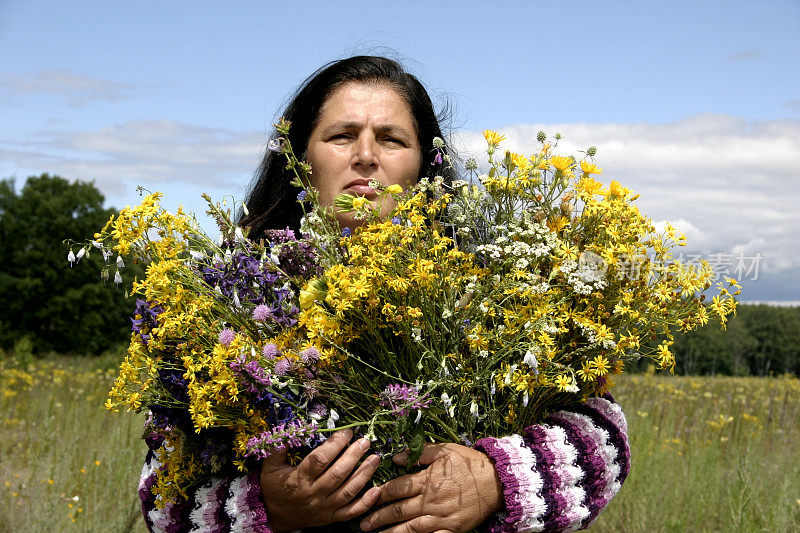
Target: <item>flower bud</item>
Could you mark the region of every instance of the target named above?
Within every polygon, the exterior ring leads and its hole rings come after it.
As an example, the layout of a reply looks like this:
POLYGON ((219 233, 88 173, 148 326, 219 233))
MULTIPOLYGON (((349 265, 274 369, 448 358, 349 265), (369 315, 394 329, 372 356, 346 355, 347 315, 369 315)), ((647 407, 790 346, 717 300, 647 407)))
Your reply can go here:
POLYGON ((540 130, 537 134, 537 141, 541 143, 544 143, 546 139, 546 135, 545 132, 541 131, 540 130))
POLYGON ((597 152, 597 148, 595 146, 590 146, 587 150, 586 152, 590 157, 594 157, 595 156, 597 152))

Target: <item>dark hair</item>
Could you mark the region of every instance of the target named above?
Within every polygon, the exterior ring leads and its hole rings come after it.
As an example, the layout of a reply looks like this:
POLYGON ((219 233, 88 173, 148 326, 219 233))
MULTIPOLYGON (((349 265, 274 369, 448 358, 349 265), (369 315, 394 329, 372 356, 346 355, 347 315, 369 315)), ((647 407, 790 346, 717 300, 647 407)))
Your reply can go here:
MULTIPOLYGON (((433 137, 443 138, 438 119, 428 93, 416 77, 405 71, 398 62, 384 57, 372 56, 357 56, 335 61, 323 66, 304 81, 283 113, 283 118, 291 123, 289 139, 295 152, 299 157, 306 152, 308 140, 313 129, 318 122, 321 109, 328 98, 336 89, 349 82, 386 84, 398 91, 409 107, 415 125, 422 154, 421 177, 430 170, 436 153, 433 149, 433 137)), ((249 215, 242 217, 238 224, 251 227, 251 238, 261 238, 267 229, 299 228, 302 211, 295 198, 299 191, 290 184, 293 175, 285 169, 286 162, 284 154, 267 150, 256 173, 245 202, 249 210, 249 215)), ((441 151, 447 155, 447 145, 441 151)))

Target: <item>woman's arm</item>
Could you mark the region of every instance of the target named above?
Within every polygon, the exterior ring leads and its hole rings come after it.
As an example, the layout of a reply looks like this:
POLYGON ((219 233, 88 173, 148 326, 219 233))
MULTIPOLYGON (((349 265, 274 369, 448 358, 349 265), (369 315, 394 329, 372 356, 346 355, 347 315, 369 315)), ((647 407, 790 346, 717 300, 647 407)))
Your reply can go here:
POLYGON ((421 472, 393 480, 382 486, 378 503, 385 506, 365 518, 361 525, 365 529, 376 529, 395 524, 385 531, 467 531, 489 518, 487 525, 490 532, 568 531, 587 527, 618 491, 630 468, 630 456, 625 418, 619 406, 609 397, 593 398, 572 410, 557 412, 540 424, 529 427, 519 435, 478 440, 474 450, 455 444, 431 445, 424 451, 420 462, 429 466, 421 472))
POLYGON ((522 434, 507 437, 482 439, 476 443, 476 448, 484 452, 493 460, 503 489, 505 509, 493 518, 489 527, 490 532, 565 531, 588 527, 620 489, 630 469, 630 454, 625 417, 620 407, 609 395, 603 398, 593 398, 573 410, 556 412, 543 423, 529 427, 522 434))
POLYGON ((152 491, 161 466, 153 452, 149 451, 143 467, 138 489, 145 521, 148 531, 170 533, 192 531, 259 533, 272 533, 265 508, 262 502, 258 473, 234 477, 218 477, 188 492, 186 500, 182 499, 175 503, 169 503, 162 509, 156 508, 156 498, 152 491))
POLYGON ((153 452, 148 453, 139 483, 139 490, 145 522, 150 532, 212 531, 216 533, 238 532, 255 533, 269 533, 330 524, 351 519, 366 512, 377 499, 380 492, 377 488, 360 495, 361 489, 369 480, 379 464, 378 456, 371 456, 359 465, 359 461, 368 450, 369 442, 362 438, 351 444, 352 430, 343 430, 335 433, 323 444, 313 451, 295 468, 285 463, 282 455, 271 456, 263 461, 261 471, 246 476, 216 477, 204 484, 189 491, 186 498, 158 509, 153 491, 161 466, 153 452))

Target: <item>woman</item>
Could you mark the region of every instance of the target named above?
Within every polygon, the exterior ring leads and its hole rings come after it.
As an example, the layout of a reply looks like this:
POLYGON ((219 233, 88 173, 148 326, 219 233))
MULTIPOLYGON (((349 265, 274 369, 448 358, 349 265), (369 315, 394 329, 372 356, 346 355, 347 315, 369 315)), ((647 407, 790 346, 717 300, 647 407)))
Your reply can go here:
MULTIPOLYGON (((294 468, 281 456, 272 456, 263 462, 260 475, 216 479, 190 493, 188 500, 157 511, 151 490, 160 466, 150 453, 145 465, 139 490, 148 527, 154 531, 210 530, 217 531, 287 531, 318 526, 328 531, 336 523, 358 519, 363 531, 378 529, 391 532, 468 531, 484 523, 493 531, 568 531, 589 525, 617 491, 629 471, 626 418, 611 398, 593 398, 575 410, 556 413, 543 424, 532 426, 519 435, 479 440, 472 448, 453 443, 429 445, 419 460, 424 469, 361 492, 379 465, 374 455, 361 462, 370 446, 364 438, 353 442, 350 430, 338 431, 294 468)), ((375 179, 386 185, 412 186, 431 166, 433 137, 443 137, 430 98, 418 80, 389 58, 359 56, 331 63, 307 79, 283 115, 292 125, 289 137, 296 152, 302 153, 312 166, 311 183, 328 206, 338 194, 348 193, 376 200, 377 192, 368 184, 375 179)), ((299 227, 300 212, 280 154, 267 151, 247 202, 251 214, 242 220, 256 238, 270 228, 299 227)), ((340 211, 336 216, 342 226, 354 227, 360 222, 340 211)), ((394 206, 382 205, 384 216, 394 206)), ((406 459, 401 455, 395 458, 399 465, 406 459)))

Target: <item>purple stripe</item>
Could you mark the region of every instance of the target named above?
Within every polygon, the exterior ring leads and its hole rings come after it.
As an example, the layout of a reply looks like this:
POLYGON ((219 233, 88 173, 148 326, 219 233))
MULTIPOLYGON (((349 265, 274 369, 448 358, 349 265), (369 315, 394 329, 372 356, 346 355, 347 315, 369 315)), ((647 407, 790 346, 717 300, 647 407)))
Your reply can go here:
POLYGON ((510 458, 506 451, 499 445, 497 439, 491 438, 483 438, 474 443, 474 447, 488 455, 494 464, 503 489, 506 516, 502 523, 495 519, 488 529, 490 533, 501 533, 505 531, 514 531, 514 529, 509 529, 503 526, 516 524, 521 520, 523 512, 519 497, 515 498, 520 492, 519 481, 510 469, 510 458))
POLYGON ((617 458, 615 462, 620 466, 620 475, 615 479, 621 483, 627 478, 630 467, 630 451, 628 446, 626 433, 595 405, 591 405, 588 403, 578 407, 575 412, 589 417, 595 425, 607 431, 609 437, 607 442, 613 445, 617 452, 617 458))
MULTIPOLYGON (((138 490, 145 522, 148 531, 152 532, 153 524, 149 514, 155 507, 155 497, 152 492, 152 488, 156 481, 156 473, 154 471, 141 482, 141 486, 138 490)), ((153 452, 148 450, 145 462, 149 470, 150 461, 153 457, 153 452)))
MULTIPOLYGON (((598 447, 594 440, 588 435, 583 427, 568 420, 562 419, 556 419, 557 424, 563 428, 569 441, 577 450, 576 466, 580 467, 584 472, 584 476, 577 484, 588 494, 591 490, 584 483, 589 480, 603 480, 602 476, 605 471, 606 466, 599 454, 598 447)), ((559 515, 553 516, 551 521, 545 524, 545 529, 552 528, 558 529, 570 524, 562 511, 559 515)), ((555 419, 557 415, 555 415, 550 419, 555 419)))
POLYGON ((249 475, 247 479, 247 484, 248 488, 245 496, 248 509, 252 510, 252 522, 249 528, 252 532, 268 533, 272 533, 269 523, 265 505, 264 504, 262 498, 259 474, 254 472, 249 475))
MULTIPOLYGON (((207 492, 206 501, 211 504, 208 509, 204 509, 203 518, 206 522, 206 525, 212 529, 208 530, 213 533, 221 533, 225 531, 229 531, 230 522, 224 509, 224 503, 228 494, 230 480, 224 479, 214 488, 207 492)), ((210 481, 206 486, 211 487, 212 483, 210 481)), ((197 502, 202 505, 207 502, 197 502)))
MULTIPOLYGON (((536 458, 538 463, 530 469, 536 469, 543 478, 543 484, 540 495, 546 503, 546 509, 541 518, 546 530, 549 523, 557 521, 558 517, 564 518, 564 514, 568 506, 568 502, 560 491, 562 481, 555 468, 557 457, 545 445, 550 439, 543 425, 534 425, 524 431, 523 438, 525 445, 529 447, 536 458)), ((557 446, 558 442, 552 442, 552 446, 557 446)))

